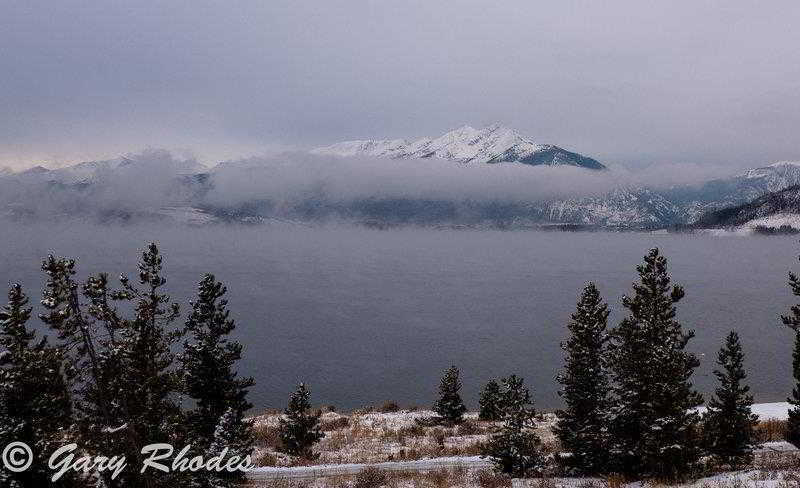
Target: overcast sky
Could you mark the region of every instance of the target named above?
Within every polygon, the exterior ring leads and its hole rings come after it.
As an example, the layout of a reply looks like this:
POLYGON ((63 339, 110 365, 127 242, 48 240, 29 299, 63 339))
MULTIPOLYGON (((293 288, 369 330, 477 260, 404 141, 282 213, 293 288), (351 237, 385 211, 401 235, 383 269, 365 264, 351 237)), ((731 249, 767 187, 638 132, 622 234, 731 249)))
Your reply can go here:
POLYGON ((0 0, 0 165, 19 166, 107 157, 151 147, 188 150, 207 162, 290 148, 312 147, 354 138, 387 138, 435 135, 464 124, 481 126, 500 121, 541 142, 554 143, 611 163, 634 165, 682 162, 740 167, 784 159, 800 159, 800 1, 706 1, 666 2, 630 1, 588 2, 484 1, 172 1, 0 0))

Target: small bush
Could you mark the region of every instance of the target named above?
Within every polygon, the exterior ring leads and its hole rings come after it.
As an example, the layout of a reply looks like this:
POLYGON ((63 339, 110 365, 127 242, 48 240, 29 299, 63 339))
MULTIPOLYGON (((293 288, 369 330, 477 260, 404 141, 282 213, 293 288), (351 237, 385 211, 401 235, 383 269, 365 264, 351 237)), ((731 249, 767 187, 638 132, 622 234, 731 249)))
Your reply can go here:
POLYGON ((478 485, 481 488, 507 488, 511 486, 511 481, 507 476, 497 473, 493 470, 487 469, 482 469, 475 472, 473 476, 474 483, 478 485))
POLYGON ((326 420, 325 419, 321 420, 320 425, 322 431, 327 432, 345 429, 350 426, 350 421, 348 417, 340 416, 335 418, 326 420))
POLYGON ((446 432, 442 429, 438 428, 433 430, 431 436, 435 442, 440 448, 444 448, 445 444, 445 440, 447 436, 446 432))
POLYGON ((459 436, 468 436, 480 434, 480 430, 476 423, 472 421, 467 420, 458 426, 456 431, 459 436))
POLYGON ((372 467, 367 467, 356 476, 353 488, 379 488, 386 484, 388 480, 387 474, 379 469, 372 467))
POLYGON ((254 442, 256 446, 270 448, 279 451, 281 450, 282 444, 280 437, 280 428, 276 426, 260 425, 253 425, 253 432, 254 442))
POLYGON ((397 412, 401 409, 396 402, 392 401, 387 401, 376 410, 380 413, 392 413, 397 412))
POLYGON ((767 419, 769 420, 762 421, 758 423, 755 429, 755 440, 760 443, 767 442, 781 441, 785 439, 785 433, 787 429, 787 420, 767 419))
POLYGON ((606 483, 609 488, 620 488, 626 484, 626 481, 624 477, 620 475, 613 474, 606 477, 606 483))
POLYGON ((254 461, 254 465, 261 467, 272 467, 277 466, 278 462, 277 457, 273 453, 267 452, 262 452, 257 455, 254 461))

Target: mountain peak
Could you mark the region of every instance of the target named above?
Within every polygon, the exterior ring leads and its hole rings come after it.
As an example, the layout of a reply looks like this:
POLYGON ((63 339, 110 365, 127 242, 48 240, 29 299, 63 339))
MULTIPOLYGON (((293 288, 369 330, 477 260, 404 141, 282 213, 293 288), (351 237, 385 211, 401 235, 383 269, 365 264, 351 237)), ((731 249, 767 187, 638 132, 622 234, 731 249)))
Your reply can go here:
POLYGON ((518 131, 496 123, 480 129, 465 125, 450 131, 434 139, 424 138, 414 141, 400 139, 386 140, 366 140, 348 141, 312 150, 319 154, 328 154, 345 157, 357 155, 408 159, 433 157, 455 161, 462 164, 477 163, 517 163, 530 165, 573 166, 599 170, 606 169, 604 165, 593 159, 550 144, 538 144, 523 136, 518 131))

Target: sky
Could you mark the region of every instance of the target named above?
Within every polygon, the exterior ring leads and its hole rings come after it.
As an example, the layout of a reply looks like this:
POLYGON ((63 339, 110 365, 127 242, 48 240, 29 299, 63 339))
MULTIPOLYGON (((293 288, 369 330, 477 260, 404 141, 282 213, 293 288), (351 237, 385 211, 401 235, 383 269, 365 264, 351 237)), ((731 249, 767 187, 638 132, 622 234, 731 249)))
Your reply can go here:
POLYGON ((351 139, 435 136, 466 123, 478 127, 500 122, 537 141, 556 144, 609 163, 636 167, 679 163, 740 168, 782 160, 800 160, 800 55, 800 2, 711 1, 647 2, 502 1, 270 1, 140 0, 134 1, 0 0, 0 166, 19 168, 40 164, 55 166, 84 160, 108 158, 150 147, 165 148, 213 164, 217 161, 318 146, 351 139))

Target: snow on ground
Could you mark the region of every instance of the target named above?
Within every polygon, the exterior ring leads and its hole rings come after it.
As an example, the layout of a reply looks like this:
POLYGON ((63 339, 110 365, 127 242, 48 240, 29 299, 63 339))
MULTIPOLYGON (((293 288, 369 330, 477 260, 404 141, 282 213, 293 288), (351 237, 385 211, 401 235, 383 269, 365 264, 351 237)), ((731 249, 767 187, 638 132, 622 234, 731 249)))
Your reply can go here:
POLYGON ((478 456, 467 456, 465 457, 449 457, 400 462, 391 462, 371 464, 352 464, 320 465, 296 467, 264 467, 256 468, 248 472, 248 479, 253 480, 284 479, 311 479, 321 477, 327 477, 349 475, 355 475, 370 466, 384 471, 399 472, 416 472, 443 469, 450 469, 467 468, 472 469, 487 468, 491 467, 491 462, 478 456))
MULTIPOLYGON (((794 488, 800 486, 800 474, 795 471, 774 471, 770 472, 758 470, 752 470, 720 474, 700 479, 689 483, 669 485, 673 488, 794 488)), ((551 478, 546 480, 540 479, 516 479, 512 481, 512 488, 598 488, 610 486, 604 480, 587 478, 551 478)), ((640 488, 661 486, 656 483, 635 482, 620 485, 620 488, 640 488)))
POLYGON ((795 229, 800 229, 800 214, 783 212, 779 212, 771 215, 751 220, 741 226, 743 229, 751 231, 758 226, 770 228, 779 228, 783 226, 788 226, 795 229))
MULTIPOLYGON (((345 464, 370 464, 388 462, 401 462, 457 456, 466 457, 478 455, 482 446, 496 426, 495 423, 478 421, 478 413, 468 413, 463 424, 452 427, 426 424, 424 420, 435 417, 434 412, 427 410, 404 410, 396 412, 355 412, 349 415, 327 412, 321 416, 321 427, 326 436, 314 447, 318 459, 301 461, 304 465, 345 464)), ((295 466, 298 462, 280 452, 278 436, 280 413, 273 413, 252 418, 257 440, 254 458, 257 466, 275 466, 282 467, 295 466)), ((538 433, 546 445, 552 445, 556 442, 551 428, 555 418, 554 414, 543 414, 538 425, 538 433)))
MULTIPOLYGON (((276 412, 251 418, 256 431, 257 447, 254 459, 259 467, 249 473, 247 477, 259 486, 290 488, 303 486, 309 488, 350 487, 353 477, 368 467, 375 467, 394 476, 392 488, 416 488, 425 476, 451 476, 448 488, 480 488, 484 484, 476 480, 482 472, 491 473, 489 462, 479 457, 481 443, 487 440, 496 423, 478 421, 476 412, 466 414, 466 423, 456 427, 431 426, 422 421, 435 416, 431 410, 405 410, 394 412, 357 411, 347 415, 328 411, 321 416, 321 424, 326 436, 315 448, 318 459, 297 461, 279 452, 277 448, 280 413, 276 412)), ((777 464, 772 460, 791 459, 791 466, 797 466, 797 448, 784 441, 764 442, 756 451, 760 469, 751 472, 722 475, 681 486, 688 488, 779 488, 800 487, 800 478, 784 479, 796 475, 792 472, 778 473, 780 469, 786 469, 786 461, 777 464)), ((754 404, 752 411, 763 421, 787 419, 790 405, 785 402, 754 404)), ((520 485, 541 488, 591 488, 591 480, 548 480, 547 483, 520 485)), ((545 445, 553 446, 555 441, 552 429, 556 417, 548 413, 541 416, 537 430, 545 445)), ((641 488, 636 483, 627 488, 641 488)), ((604 483, 595 486, 608 486, 604 483)))
MULTIPOLYGON (((752 412, 757 415, 760 421, 771 420, 788 420, 788 412, 791 406, 788 402, 775 402, 773 403, 761 403, 752 405, 752 412)), ((695 410, 702 414, 706 411, 706 407, 699 407, 695 410)))

